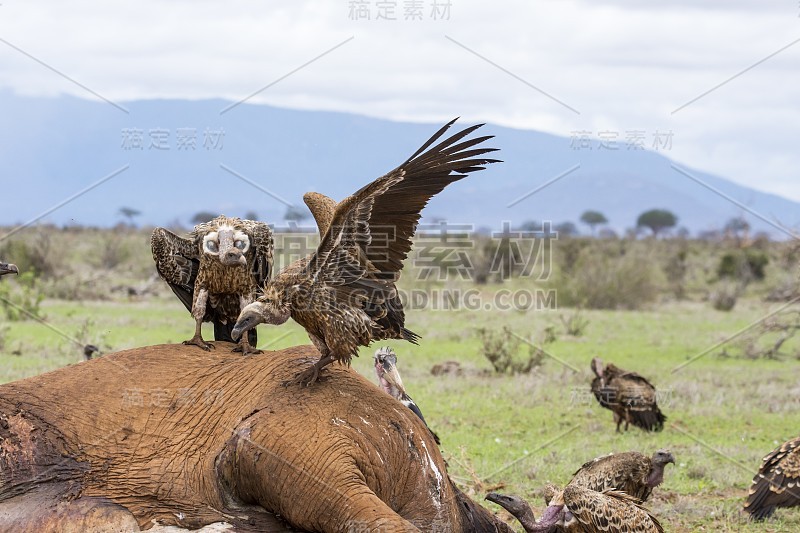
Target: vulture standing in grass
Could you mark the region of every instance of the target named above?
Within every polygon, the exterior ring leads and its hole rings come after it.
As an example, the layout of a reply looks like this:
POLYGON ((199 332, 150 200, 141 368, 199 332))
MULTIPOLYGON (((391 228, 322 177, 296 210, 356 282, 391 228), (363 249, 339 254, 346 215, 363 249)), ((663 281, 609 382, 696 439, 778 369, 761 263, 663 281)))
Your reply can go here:
POLYGON ((766 456, 757 474, 754 478, 744 508, 754 520, 762 520, 771 517, 777 507, 791 507, 800 505, 800 436, 786 442, 766 456))
POLYGON ((398 167, 338 203, 315 253, 288 266, 266 285, 262 296, 242 310, 233 332, 237 337, 260 323, 281 324, 291 317, 305 329, 321 356, 317 362, 296 376, 296 382, 307 386, 317 380, 320 370, 333 361, 348 364, 358 353, 358 348, 384 339, 401 339, 416 343, 419 336, 405 328, 405 316, 395 283, 398 279, 422 210, 430 199, 452 183, 496 160, 481 156, 496 149, 476 147, 492 136, 466 138, 481 125, 470 127, 439 141, 455 120, 444 126, 407 160, 398 167))
POLYGON ((612 490, 600 492, 569 484, 563 491, 551 486, 546 491, 546 497, 549 501, 548 506, 538 523, 529 505, 519 497, 490 493, 486 499, 502 506, 518 519, 527 533, 555 531, 593 533, 663 533, 663 528, 657 519, 633 498, 623 492, 612 490))
MULTIPOLYGON (((374 365, 377 377, 382 389, 388 394, 399 401, 416 414, 419 419, 428 427, 424 417, 418 406, 406 392, 397 367, 397 357, 394 351, 389 347, 381 347, 374 353, 374 365)), ((428 428, 437 444, 442 444, 437 434, 428 428)))
POLYGON ((592 381, 591 389, 601 406, 611 410, 614 414, 614 420, 616 424, 616 431, 620 433, 620 425, 625 421, 625 431, 632 424, 647 431, 662 431, 666 416, 662 414, 657 404, 655 387, 646 379, 638 374, 620 369, 611 363, 604 367, 600 358, 593 358, 591 367, 596 376, 592 381))
MULTIPOLYGON (((233 342, 232 331, 240 311, 255 299, 258 290, 269 278, 272 266, 273 252, 273 233, 267 224, 222 215, 206 223, 198 224, 188 238, 181 237, 163 228, 155 228, 151 238, 151 248, 157 271, 195 319, 195 333, 192 338, 183 342, 208 350, 214 346, 202 339, 201 328, 203 322, 213 322, 215 340, 233 342)), ((243 355, 260 352, 256 350, 257 338, 254 332, 243 338, 235 350, 242 351, 243 355)))
POLYGON ((13 264, 9 263, 0 262, 0 276, 13 273, 19 275, 19 270, 17 266, 13 264))
POLYGON ((616 490, 624 492, 641 503, 646 502, 654 488, 663 482, 665 466, 670 463, 675 464, 674 456, 667 450, 657 450, 651 458, 637 452, 628 452, 616 453, 596 458, 586 463, 574 473, 573 477, 568 486, 578 486, 601 492, 608 490, 616 490))

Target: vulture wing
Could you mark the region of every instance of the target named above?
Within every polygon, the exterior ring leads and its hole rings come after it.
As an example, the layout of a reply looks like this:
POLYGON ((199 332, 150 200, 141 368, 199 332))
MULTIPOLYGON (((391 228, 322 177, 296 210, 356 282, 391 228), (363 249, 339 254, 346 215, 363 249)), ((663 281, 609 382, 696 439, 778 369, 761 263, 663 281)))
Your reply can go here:
POLYGON ((325 235, 329 227, 335 211, 337 204, 334 200, 320 193, 312 192, 304 194, 303 199, 312 214, 318 227, 320 239, 325 235))
POLYGON ((578 486, 600 492, 607 490, 616 490, 625 492, 639 501, 643 501, 649 495, 650 489, 646 486, 647 477, 651 468, 651 459, 637 452, 624 452, 599 457, 582 465, 574 474, 569 484, 578 486))
POLYGON ((573 515, 576 521, 583 527, 579 530, 589 533, 663 533, 663 529, 657 519, 652 515, 633 498, 623 492, 611 490, 600 492, 572 485, 568 485, 564 490, 563 497, 565 506, 573 515))
POLYGON ((473 148, 492 136, 477 137, 461 141, 482 125, 477 125, 464 129, 432 147, 455 121, 455 119, 444 126, 405 162, 387 174, 367 185, 338 204, 331 222, 311 263, 311 271, 328 278, 340 279, 339 267, 352 265, 357 271, 379 273, 379 278, 395 281, 405 259, 412 245, 411 241, 423 209, 429 200, 448 185, 465 177, 467 173, 484 169, 484 165, 500 161, 479 156, 497 150, 492 148, 473 148))
POLYGON ((272 232, 269 226, 262 222, 247 220, 243 220, 242 223, 245 229, 252 242, 251 252, 252 256, 247 258, 251 263, 251 272, 258 287, 263 287, 270 278, 272 272, 274 243, 272 232))
POLYGON ((784 443, 765 457, 758 473, 754 478, 744 507, 746 511, 750 513, 753 519, 760 520, 770 517, 777 507, 788 507, 800 505, 800 436, 784 443))
POLYGON ((482 125, 470 126, 432 147, 452 124, 454 120, 444 126, 405 162, 387 174, 367 185, 337 205, 330 223, 316 251, 309 261, 309 271, 315 284, 321 284, 333 291, 336 301, 344 305, 355 305, 361 307, 386 331, 400 332, 409 341, 416 342, 417 336, 403 328, 404 316, 401 303, 393 284, 402 268, 402 263, 411 247, 411 240, 422 210, 429 200, 451 183, 460 180, 468 173, 484 169, 483 165, 499 161, 479 156, 497 150, 492 148, 473 148, 492 136, 478 137, 461 141, 482 125))
POLYGON ((151 236, 151 249, 158 273, 167 283, 178 298, 191 313, 194 287, 200 265, 198 246, 194 240, 181 237, 164 228, 156 227, 151 236))
POLYGON ((662 431, 666 416, 662 414, 657 404, 655 387, 646 379, 638 374, 627 372, 609 380, 609 384, 619 390, 617 398, 621 405, 626 408, 631 415, 633 425, 649 431, 662 431))

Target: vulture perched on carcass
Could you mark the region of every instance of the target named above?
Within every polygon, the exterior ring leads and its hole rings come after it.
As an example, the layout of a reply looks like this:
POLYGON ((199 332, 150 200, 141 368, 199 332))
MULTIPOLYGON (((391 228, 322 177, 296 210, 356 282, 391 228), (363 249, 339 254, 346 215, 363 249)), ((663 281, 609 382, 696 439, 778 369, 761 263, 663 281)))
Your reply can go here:
POLYGON ((472 126, 441 140, 455 119, 440 129, 408 159, 394 170, 372 182, 337 204, 323 237, 314 253, 291 264, 265 285, 262 296, 242 310, 233 331, 234 339, 261 323, 279 325, 291 318, 304 328, 321 355, 318 361, 295 377, 294 382, 307 386, 317 380, 321 369, 335 361, 348 365, 360 347, 379 340, 400 339, 416 343, 419 336, 406 328, 403 306, 395 284, 412 245, 412 240, 422 210, 431 198, 449 185, 497 160, 483 157, 496 149, 479 147, 489 136, 469 137, 480 125, 472 126))
POLYGON ((800 436, 784 443, 765 457, 757 474, 754 478, 744 508, 754 520, 762 520, 771 517, 777 507, 790 507, 800 505, 800 436))
MULTIPOLYGON (((196 225, 188 238, 181 237, 164 228, 156 227, 151 235, 151 248, 157 271, 195 319, 195 335, 183 343, 197 346, 207 351, 215 347, 203 339, 201 329, 203 322, 213 322, 215 340, 233 342, 232 331, 241 310, 255 300, 260 288, 270 277, 273 258, 273 238, 271 229, 265 223, 221 215, 207 222, 196 225)), ((241 351, 243 355, 259 353, 255 331, 241 339, 234 351, 241 351)))
POLYGON ((575 472, 568 486, 578 486, 601 492, 608 490, 615 490, 624 492, 642 504, 648 499, 654 487, 663 482, 665 466, 670 463, 675 464, 674 456, 667 450, 657 450, 651 458, 635 451, 610 454, 599 457, 588 462, 575 472))
POLYGON ((596 377, 592 380, 591 389, 601 406, 611 410, 614 414, 614 419, 616 423, 616 431, 620 433, 620 426, 624 420, 626 432, 630 423, 647 431, 662 431, 666 416, 662 414, 657 404, 655 387, 646 379, 638 374, 621 369, 612 364, 604 366, 599 358, 593 358, 591 367, 596 377))

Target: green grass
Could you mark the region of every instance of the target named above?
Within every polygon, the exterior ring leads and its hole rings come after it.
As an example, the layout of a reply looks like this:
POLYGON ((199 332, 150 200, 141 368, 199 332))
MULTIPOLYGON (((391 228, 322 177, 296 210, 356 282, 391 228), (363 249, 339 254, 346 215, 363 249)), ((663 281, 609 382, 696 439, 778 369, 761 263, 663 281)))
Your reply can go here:
MULTIPOLYGON (((423 336, 419 347, 392 341, 406 386, 441 439, 452 477, 477 499, 490 489, 527 496, 539 513, 543 507, 538 491, 547 481, 563 485, 582 462, 610 451, 638 450, 648 454, 661 447, 671 448, 679 464, 667 467, 666 480, 648 503, 669 531, 759 531, 792 532, 800 530, 800 509, 778 510, 777 519, 763 524, 749 524, 739 511, 751 480, 763 456, 781 442, 798 434, 800 415, 800 361, 787 356, 780 360, 756 360, 720 356, 721 348, 691 359, 779 306, 752 298, 739 301, 734 313, 715 312, 708 302, 662 303, 646 311, 583 311, 590 323, 581 337, 567 337, 558 315, 570 310, 511 312, 409 310, 406 326, 423 336), (589 362, 594 355, 647 376, 657 385, 668 421, 663 433, 647 434, 632 427, 626 434, 615 434, 611 412, 600 408, 588 392, 590 377, 589 362), (550 356, 529 375, 495 375, 483 354, 474 330, 480 326, 498 330, 505 325, 522 336, 538 339, 546 326, 554 326, 558 339, 545 347, 550 356), (462 376, 432 376, 431 366, 446 359, 459 361, 464 371, 462 376)), ((107 351, 190 338, 194 324, 185 309, 165 290, 147 300, 76 302, 46 300, 42 307, 48 323, 78 343, 34 321, 13 322, 2 328, 0 382, 23 378, 82 360, 81 343, 92 342, 107 351)), ((260 347, 274 349, 309 342, 301 328, 291 322, 283 326, 260 328, 260 347)), ((374 380, 371 357, 374 348, 364 349, 352 365, 364 375, 374 380)), ((789 353, 797 349, 796 343, 783 347, 789 353)))

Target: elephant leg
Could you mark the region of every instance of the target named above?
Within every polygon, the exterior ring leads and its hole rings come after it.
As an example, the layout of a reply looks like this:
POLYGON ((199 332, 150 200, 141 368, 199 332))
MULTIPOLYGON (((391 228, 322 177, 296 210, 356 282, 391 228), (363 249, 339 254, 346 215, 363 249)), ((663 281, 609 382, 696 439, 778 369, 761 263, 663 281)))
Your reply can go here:
POLYGON ((397 533, 409 533, 422 531, 410 522, 404 519, 373 493, 361 495, 357 499, 357 505, 355 509, 348 509, 349 515, 341 518, 341 526, 336 533, 365 533, 375 531, 397 533))

